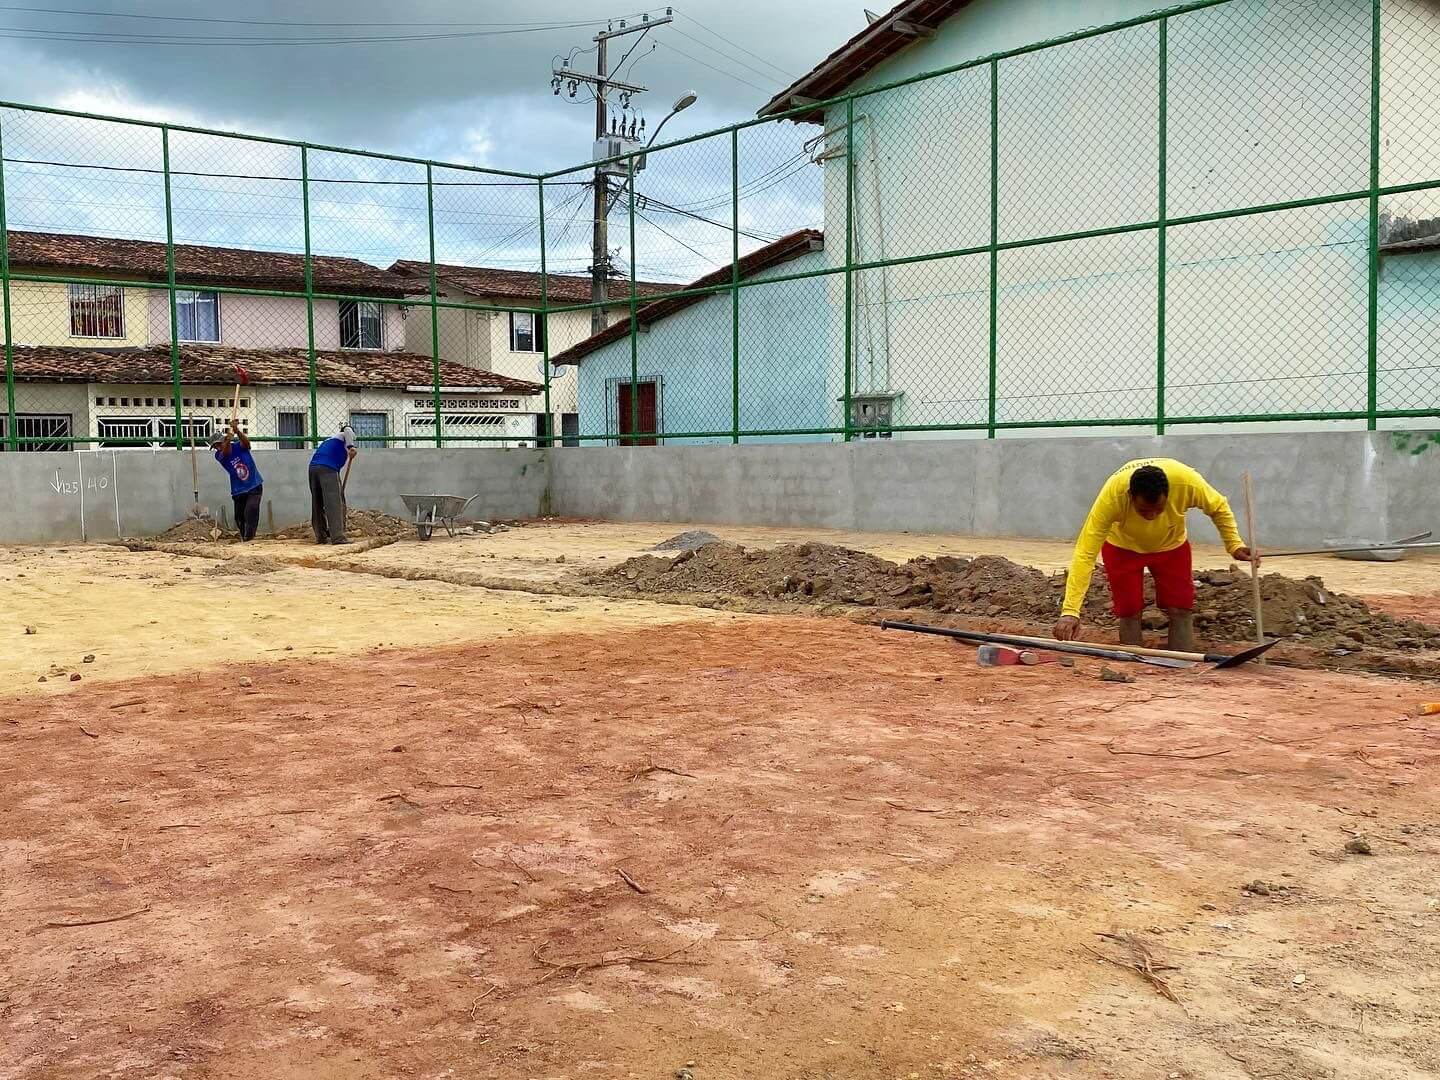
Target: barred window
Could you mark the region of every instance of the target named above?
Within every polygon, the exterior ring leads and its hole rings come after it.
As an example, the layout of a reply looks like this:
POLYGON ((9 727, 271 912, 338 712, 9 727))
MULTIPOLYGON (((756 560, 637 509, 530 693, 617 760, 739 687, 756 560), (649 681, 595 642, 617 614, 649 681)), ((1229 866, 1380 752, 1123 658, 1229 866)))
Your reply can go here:
POLYGON ((71 283, 69 287, 70 321, 70 335, 76 337, 101 338, 124 338, 123 290, 115 286, 71 283))
POLYGON ((342 301, 339 305, 339 315, 341 347, 347 349, 383 349, 383 322, 382 305, 374 301, 342 301))

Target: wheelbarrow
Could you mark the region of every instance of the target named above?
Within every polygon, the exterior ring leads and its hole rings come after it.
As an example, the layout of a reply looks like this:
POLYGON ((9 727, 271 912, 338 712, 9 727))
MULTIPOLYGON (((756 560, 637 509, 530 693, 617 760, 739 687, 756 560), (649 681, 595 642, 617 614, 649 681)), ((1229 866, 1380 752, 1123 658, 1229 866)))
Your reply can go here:
POLYGON ((426 541, 430 539, 437 524, 442 525, 450 537, 456 536, 456 523, 470 503, 479 498, 479 494, 467 498, 445 494, 402 494, 401 498, 416 527, 419 540, 426 541))

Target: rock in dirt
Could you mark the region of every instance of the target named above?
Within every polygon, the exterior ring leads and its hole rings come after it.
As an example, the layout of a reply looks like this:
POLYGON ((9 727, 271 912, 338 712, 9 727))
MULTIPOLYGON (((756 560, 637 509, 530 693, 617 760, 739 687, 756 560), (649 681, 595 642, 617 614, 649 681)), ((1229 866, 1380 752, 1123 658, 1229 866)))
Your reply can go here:
POLYGON ((1370 856, 1374 854, 1371 844, 1366 838, 1357 836, 1347 841, 1344 847, 1344 851, 1349 854, 1364 856, 1370 856))
POLYGON ((95 654, 85 654, 82 659, 82 663, 89 664, 95 661, 95 654))
POLYGON ((34 626, 28 625, 24 627, 24 635, 36 635, 36 630, 34 626))
POLYGON ((238 681, 238 685, 242 688, 247 688, 252 686, 252 679, 247 676, 241 676, 238 681))
POLYGON ((69 677, 69 681, 81 681, 82 676, 77 672, 75 673, 71 673, 69 677))
POLYGON ((1106 682, 1127 683, 1134 683, 1136 680, 1134 676, 1116 670, 1107 666, 1102 668, 1099 675, 1099 679, 1106 682))
POLYGON ((650 550, 655 551, 694 551, 709 544, 722 542, 720 537, 705 530, 688 530, 671 537, 653 546, 650 550))

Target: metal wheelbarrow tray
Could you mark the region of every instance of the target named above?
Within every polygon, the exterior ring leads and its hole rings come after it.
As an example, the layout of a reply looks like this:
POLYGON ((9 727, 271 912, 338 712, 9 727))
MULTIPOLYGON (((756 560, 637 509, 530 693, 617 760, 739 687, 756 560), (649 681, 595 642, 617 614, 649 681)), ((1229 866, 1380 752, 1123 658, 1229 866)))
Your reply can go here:
POLYGON ((451 494, 402 494, 401 498, 417 529, 418 538, 423 542, 430 539, 437 524, 444 527, 450 537, 457 536, 455 525, 457 519, 461 517, 470 503, 479 498, 479 494, 466 498, 452 495, 451 494))

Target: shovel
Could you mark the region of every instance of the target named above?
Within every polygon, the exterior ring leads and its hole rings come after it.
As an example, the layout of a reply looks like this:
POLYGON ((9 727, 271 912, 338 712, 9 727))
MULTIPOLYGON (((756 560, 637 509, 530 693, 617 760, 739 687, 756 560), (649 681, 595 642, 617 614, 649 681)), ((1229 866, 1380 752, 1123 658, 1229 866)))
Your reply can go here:
POLYGON ((1133 652, 1123 649, 1002 634, 990 634, 919 624, 901 622, 881 621, 881 629, 895 629, 949 637, 978 644, 995 644, 1035 648, 1124 662, 1137 662, 1165 668, 1191 668, 1199 659, 1199 654, 1148 655, 1149 651, 1133 652))

